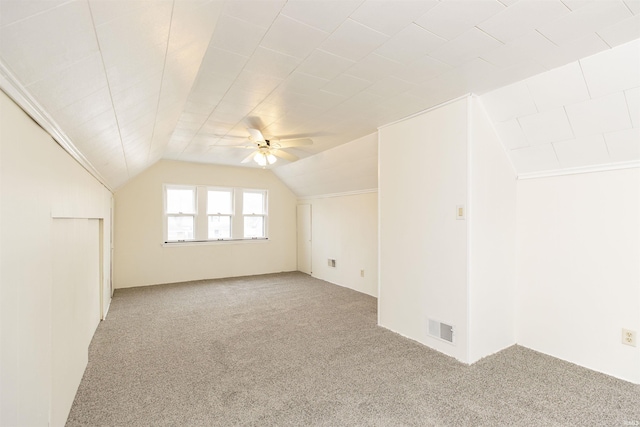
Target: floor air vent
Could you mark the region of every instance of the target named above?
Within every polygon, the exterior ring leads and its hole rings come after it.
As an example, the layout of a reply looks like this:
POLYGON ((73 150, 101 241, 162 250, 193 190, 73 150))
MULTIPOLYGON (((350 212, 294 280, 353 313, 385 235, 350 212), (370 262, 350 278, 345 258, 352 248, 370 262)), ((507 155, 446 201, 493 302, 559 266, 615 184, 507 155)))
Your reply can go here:
POLYGON ((430 335, 448 342, 453 343, 454 341, 454 330, 453 326, 431 319, 428 319, 428 331, 429 335, 430 335))

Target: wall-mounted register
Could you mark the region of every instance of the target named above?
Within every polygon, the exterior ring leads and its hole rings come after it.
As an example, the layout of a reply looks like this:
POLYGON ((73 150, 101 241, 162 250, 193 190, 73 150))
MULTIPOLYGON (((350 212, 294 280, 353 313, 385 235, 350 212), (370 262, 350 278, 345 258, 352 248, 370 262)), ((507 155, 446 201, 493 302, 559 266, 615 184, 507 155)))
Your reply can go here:
POLYGON ((429 335, 430 335, 448 342, 454 343, 454 327, 436 320, 428 319, 428 331, 429 335))

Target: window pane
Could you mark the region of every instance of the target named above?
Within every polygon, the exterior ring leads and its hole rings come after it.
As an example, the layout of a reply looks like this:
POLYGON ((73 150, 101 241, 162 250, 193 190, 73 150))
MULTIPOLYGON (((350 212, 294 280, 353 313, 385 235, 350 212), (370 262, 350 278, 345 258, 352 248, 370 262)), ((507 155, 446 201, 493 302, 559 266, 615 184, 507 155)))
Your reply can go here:
POLYGON ((263 192, 246 192, 246 190, 243 194, 243 214, 265 214, 265 205, 264 201, 265 193, 263 192))
POLYGON ((231 237, 231 225, 230 216, 208 216, 208 239, 222 239, 231 237))
POLYGON ((207 200, 207 214, 232 214, 232 202, 231 191, 217 190, 209 190, 207 200))
POLYGON ((260 216, 244 216, 244 237, 247 238, 260 237, 264 237, 264 218, 260 216))
POLYGON ((167 213, 195 213, 195 189, 173 189, 169 188, 167 191, 167 213))
POLYGON ((167 221, 168 225, 167 240, 171 241, 182 240, 194 240, 194 216, 168 216, 167 221))

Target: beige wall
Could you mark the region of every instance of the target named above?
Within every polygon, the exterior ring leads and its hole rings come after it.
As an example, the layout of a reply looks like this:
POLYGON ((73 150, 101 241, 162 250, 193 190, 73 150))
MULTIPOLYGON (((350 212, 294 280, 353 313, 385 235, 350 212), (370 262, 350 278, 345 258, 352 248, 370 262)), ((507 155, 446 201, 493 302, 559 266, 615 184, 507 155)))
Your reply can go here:
POLYGON ((88 346, 100 316, 100 300, 105 311, 110 301, 109 250, 111 193, 86 171, 61 148, 6 95, 0 91, 0 379, 0 425, 15 426, 63 425, 86 365, 88 346), (105 267, 100 276, 100 263, 105 267), (61 268, 62 264, 76 268, 61 268))
POLYGON ((377 297, 378 293, 378 262, 377 258, 378 222, 377 192, 367 192, 369 193, 300 200, 298 204, 310 204, 312 220, 312 242, 311 246, 312 262, 312 276, 342 286, 377 297), (336 259, 336 267, 328 267, 328 258, 336 259))
POLYGON ((253 275, 296 270, 296 199, 293 193, 269 170, 251 168, 220 166, 171 161, 160 161, 115 192, 114 284, 116 288, 132 287, 194 280, 253 275), (261 188, 269 190, 269 241, 214 242, 210 243, 182 245, 163 245, 163 184, 201 185, 246 188, 261 188))

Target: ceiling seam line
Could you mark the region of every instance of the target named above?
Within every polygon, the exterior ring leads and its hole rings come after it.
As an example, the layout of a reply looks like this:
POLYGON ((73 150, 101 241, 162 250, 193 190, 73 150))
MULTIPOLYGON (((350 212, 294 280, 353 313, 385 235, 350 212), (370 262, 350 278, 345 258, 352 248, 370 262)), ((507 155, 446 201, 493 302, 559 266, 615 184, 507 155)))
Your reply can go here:
POLYGON ((540 31, 538 30, 540 29, 535 29, 534 31, 541 35, 544 38, 555 46, 557 47, 561 47, 560 46, 544 34, 540 31))
POLYGON ((593 99, 591 93, 590 94, 590 89, 586 79, 582 65, 581 60, 579 60, 577 61, 580 69, 583 81, 587 90, 588 95, 590 100, 593 99))
MULTIPOLYGON (((345 20, 351 20, 356 23, 381 34, 388 38, 384 41, 386 42, 391 39, 392 36, 388 36, 388 35, 365 25, 354 19, 349 16, 345 20)), ((319 115, 325 114, 329 110, 333 108, 337 107, 348 101, 351 98, 343 97, 346 98, 332 107, 324 108, 319 115)), ((306 57, 303 58, 299 64, 302 64, 305 60, 311 56, 316 49, 323 50, 316 46, 306 57)), ((354 60, 354 63, 346 70, 341 74, 344 74, 351 68, 359 62, 354 60)), ((297 65, 283 80, 283 81, 292 74, 294 73, 297 68, 297 65)), ((343 95, 336 94, 332 92, 322 89, 317 90, 323 91, 330 94, 342 96, 343 95)), ((375 83, 371 83, 370 85, 355 94, 361 93, 375 83)), ((322 41, 325 42, 327 38, 333 34, 334 33, 327 33, 327 37, 322 41)), ((276 86, 265 98, 267 97, 277 89, 276 86)), ((343 57, 338 55, 332 54, 333 55, 345 59, 352 61, 352 60, 343 57)), ((392 59, 384 57, 383 55, 379 55, 384 58, 393 61, 392 59)), ((368 53, 370 54, 374 54, 375 49, 368 53)), ((382 45, 381 43, 376 49, 382 45)), ((325 52, 330 54, 330 52, 325 52)))
POLYGON ((609 147, 608 148, 607 138, 606 138, 604 133, 602 133, 602 137, 604 142, 605 147, 607 151, 609 159, 609 162, 611 162, 611 155, 609 147))
POLYGON ((574 139, 578 137, 577 136, 574 129, 572 124, 569 118, 568 114, 566 110, 566 106, 564 104, 563 107, 562 106, 566 118, 572 132, 573 137, 574 139))
POLYGON ((351 15, 345 19, 350 20, 357 24, 362 26, 370 30, 380 34, 390 39, 397 34, 398 34, 398 32, 392 36, 379 30, 377 30, 351 17, 351 15))
POLYGON ((502 46, 506 46, 506 43, 495 37, 481 28, 477 26, 472 27, 475 28, 484 34, 500 43, 502 46))
POLYGON ((107 81, 107 87, 109 94, 110 102, 112 107, 115 120, 120 140, 120 145, 122 150, 123 158, 127 172, 128 177, 129 175, 129 167, 124 146, 120 125, 113 100, 113 94, 112 92, 108 74, 107 73, 104 59, 101 48, 94 17, 90 2, 86 1, 88 6, 94 33, 94 34, 100 55, 103 70, 105 77, 107 81))
MULTIPOLYGON (((412 21, 411 24, 415 25, 422 29, 428 33, 436 37, 445 41, 446 44, 448 42, 454 39, 448 39, 437 34, 428 29, 414 21, 412 21)), ((421 17, 424 16, 423 14, 421 17)))
MULTIPOLYGON (((354 65, 358 62, 353 60, 342 56, 325 50, 320 47, 317 47, 317 48, 313 50, 317 50, 328 55, 334 56, 338 58, 352 62, 353 64, 349 65, 352 66, 354 65)), ((384 55, 379 55, 382 56, 384 55)))
POLYGON ((596 36, 611 49, 614 47, 610 45, 607 41, 603 39, 601 35, 597 32, 595 32, 596 36))
MULTIPOLYGON (((311 51, 304 59, 303 57, 300 63, 302 63, 303 62, 312 55, 315 50, 319 50, 330 55, 331 55, 353 62, 350 66, 343 74, 344 74, 358 62, 352 60, 330 52, 328 52, 324 50, 319 47, 317 47, 311 51)), ((348 101, 348 98, 343 100, 337 104, 333 107, 330 107, 323 110, 320 114, 323 114, 330 109, 338 106, 348 101)), ((264 96, 263 100, 265 99, 273 93, 280 85, 277 85, 273 90, 264 96)), ((283 80, 283 81, 292 74, 294 73, 297 68, 296 66, 283 80)), ((346 19, 350 19, 355 22, 367 28, 370 28, 365 25, 360 23, 357 21, 349 17, 346 19)), ((378 32, 383 35, 389 39, 392 37, 371 28, 371 30, 378 32)), ((263 47, 264 48, 281 54, 288 55, 283 53, 269 48, 263 47)), ((270 26, 265 33, 265 34, 261 40, 262 43, 262 41, 270 29, 272 27, 270 26)), ((379 55, 384 58, 392 61, 397 62, 392 59, 386 57, 382 55, 379 55)), ((196 135, 204 125, 204 124, 196 131, 196 135)), ((367 89, 365 88, 359 92, 357 93, 362 93, 367 89)), ((325 90, 325 92, 337 95, 339 94, 336 94, 325 90)), ((287 55, 293 58, 297 59, 299 58, 293 57, 295 56, 287 55)), ((331 33, 327 33, 327 37, 331 35, 331 33)), ((211 114, 207 117, 207 121, 210 116, 211 114)), ((187 145, 188 146, 191 142, 191 140, 187 145)), ((371 85, 367 86, 367 88, 371 86, 373 83, 371 85)), ((226 93, 225 91, 225 96, 228 91, 228 89, 226 93)), ((258 47, 260 47, 260 44, 258 44, 258 47)), ((373 50, 371 53, 375 53, 373 50)), ((228 133, 224 135, 224 136, 228 135, 228 133)), ((251 110, 252 112, 255 108, 251 110)), ((324 89, 320 89, 318 90, 322 90, 324 89)), ((246 68, 246 63, 245 66, 246 68)), ((244 66, 243 69, 244 71, 244 66)), ((235 84, 235 79, 234 82, 235 84)), ((186 150, 186 145, 185 147, 186 150)), ((183 151, 184 153, 184 148, 183 151)))
MULTIPOLYGON (((315 50, 320 48, 317 47, 310 51, 308 55, 303 58, 298 58, 294 56, 290 55, 265 47, 262 48, 285 55, 289 56, 295 59, 300 59, 298 64, 287 76, 283 78, 281 82, 262 98, 261 103, 266 99, 273 93, 274 93, 279 86, 292 74, 293 74, 300 64, 301 64, 312 55, 315 50)), ((276 16, 267 29, 259 42, 249 58, 249 60, 243 66, 242 71, 244 71, 247 64, 257 49, 261 47, 261 44, 273 25, 278 16, 276 16)), ((204 123, 200 126, 196 132, 196 136, 204 126, 216 109, 220 102, 216 106, 207 117, 204 123)), ((237 80, 237 79, 240 74, 239 72, 231 85, 225 92, 222 98, 223 99, 237 80)), ((180 154, 181 155, 191 143, 195 137, 195 134, 194 136, 185 147, 180 154)), ((280 15, 286 4, 286 2, 279 11, 278 15, 280 15)), ((332 34, 327 32, 327 37, 323 38, 323 42, 332 34)), ((228 131, 223 137, 218 139, 221 139, 228 135, 228 131)), ((234 127, 243 121, 241 119, 234 127)), ((249 113, 255 110, 256 106, 249 113)), ((327 111, 324 109, 321 114, 327 111)), ((343 58, 339 56, 335 55, 341 58, 343 58)), ((354 62, 352 66, 356 63, 354 62)), ((213 144, 209 146, 210 148, 213 144)), ((340 105, 341 103, 336 105, 340 105)))
POLYGON ((148 149, 146 162, 148 165, 156 129, 157 123, 158 114, 160 102, 164 80, 165 71, 167 66, 167 61, 170 41, 171 39, 171 32, 173 25, 173 18, 175 7, 175 0, 173 0, 169 23, 169 27, 166 44, 165 51, 162 74, 161 72, 160 86, 158 94, 158 99, 156 105, 156 110, 154 116, 154 123, 150 141, 149 142, 149 149, 148 149))
MULTIPOLYGON (((61 72, 65 72, 75 66, 91 57, 95 53, 90 53, 80 58, 75 60, 71 62, 66 66, 58 71, 61 72)), ((45 76, 27 84, 24 84, 24 88, 28 88, 35 84, 37 84, 45 81, 52 76, 50 75, 45 75, 45 76)), ((96 92, 92 92, 92 94, 96 92)))
POLYGON ((533 104, 536 109, 536 113, 540 113, 541 112, 539 107, 538 106, 530 88, 529 86, 530 85, 525 82, 524 84, 531 99, 533 104))
POLYGON ((558 165, 560 168, 562 167, 559 160, 556 149, 554 143, 556 142, 551 142, 550 144, 555 157, 558 163, 558 165))
POLYGON ((623 4, 631 14, 632 16, 636 15, 634 13, 627 4, 626 1, 622 1, 623 4))
MULTIPOLYGON (((177 157, 180 158, 184 152, 191 144, 195 138, 195 137, 202 129, 211 117, 231 88, 236 82, 241 72, 245 70, 246 66, 249 62, 254 54, 258 49, 277 18, 277 14, 275 17, 252 52, 243 66, 240 72, 236 74, 235 78, 231 84, 226 90, 219 101, 216 104, 206 118, 202 125, 196 130, 194 134, 184 147, 177 157)), ((211 41, 215 35, 215 30, 213 31, 209 45, 211 44, 211 41)), ((278 15, 282 12, 284 5, 279 9, 278 15)), ((232 15, 227 15, 236 19, 243 20, 232 15)), ((196 81, 200 74, 201 68, 196 77, 196 81)), ((233 127, 237 126, 240 121, 238 121, 233 127)), ((269 96, 273 91, 273 90, 265 96, 269 96)), ((224 136, 228 135, 227 131, 224 136)))
POLYGON ((570 12, 568 13, 572 13, 573 11, 572 9, 567 6, 563 0, 560 1, 560 3, 570 12))
POLYGON ((626 107, 627 105, 627 110, 632 128, 633 130, 633 118, 631 114, 631 109, 629 104, 629 100, 627 96, 626 90, 623 90, 623 95, 625 99, 626 107))
POLYGON ((67 1, 59 4, 55 6, 49 8, 45 10, 40 11, 17 20, 4 25, 1 27, 4 28, 9 27, 15 24, 17 24, 30 19, 37 16, 42 15, 49 12, 53 10, 67 5, 76 1, 74 0, 69 0, 67 1))

